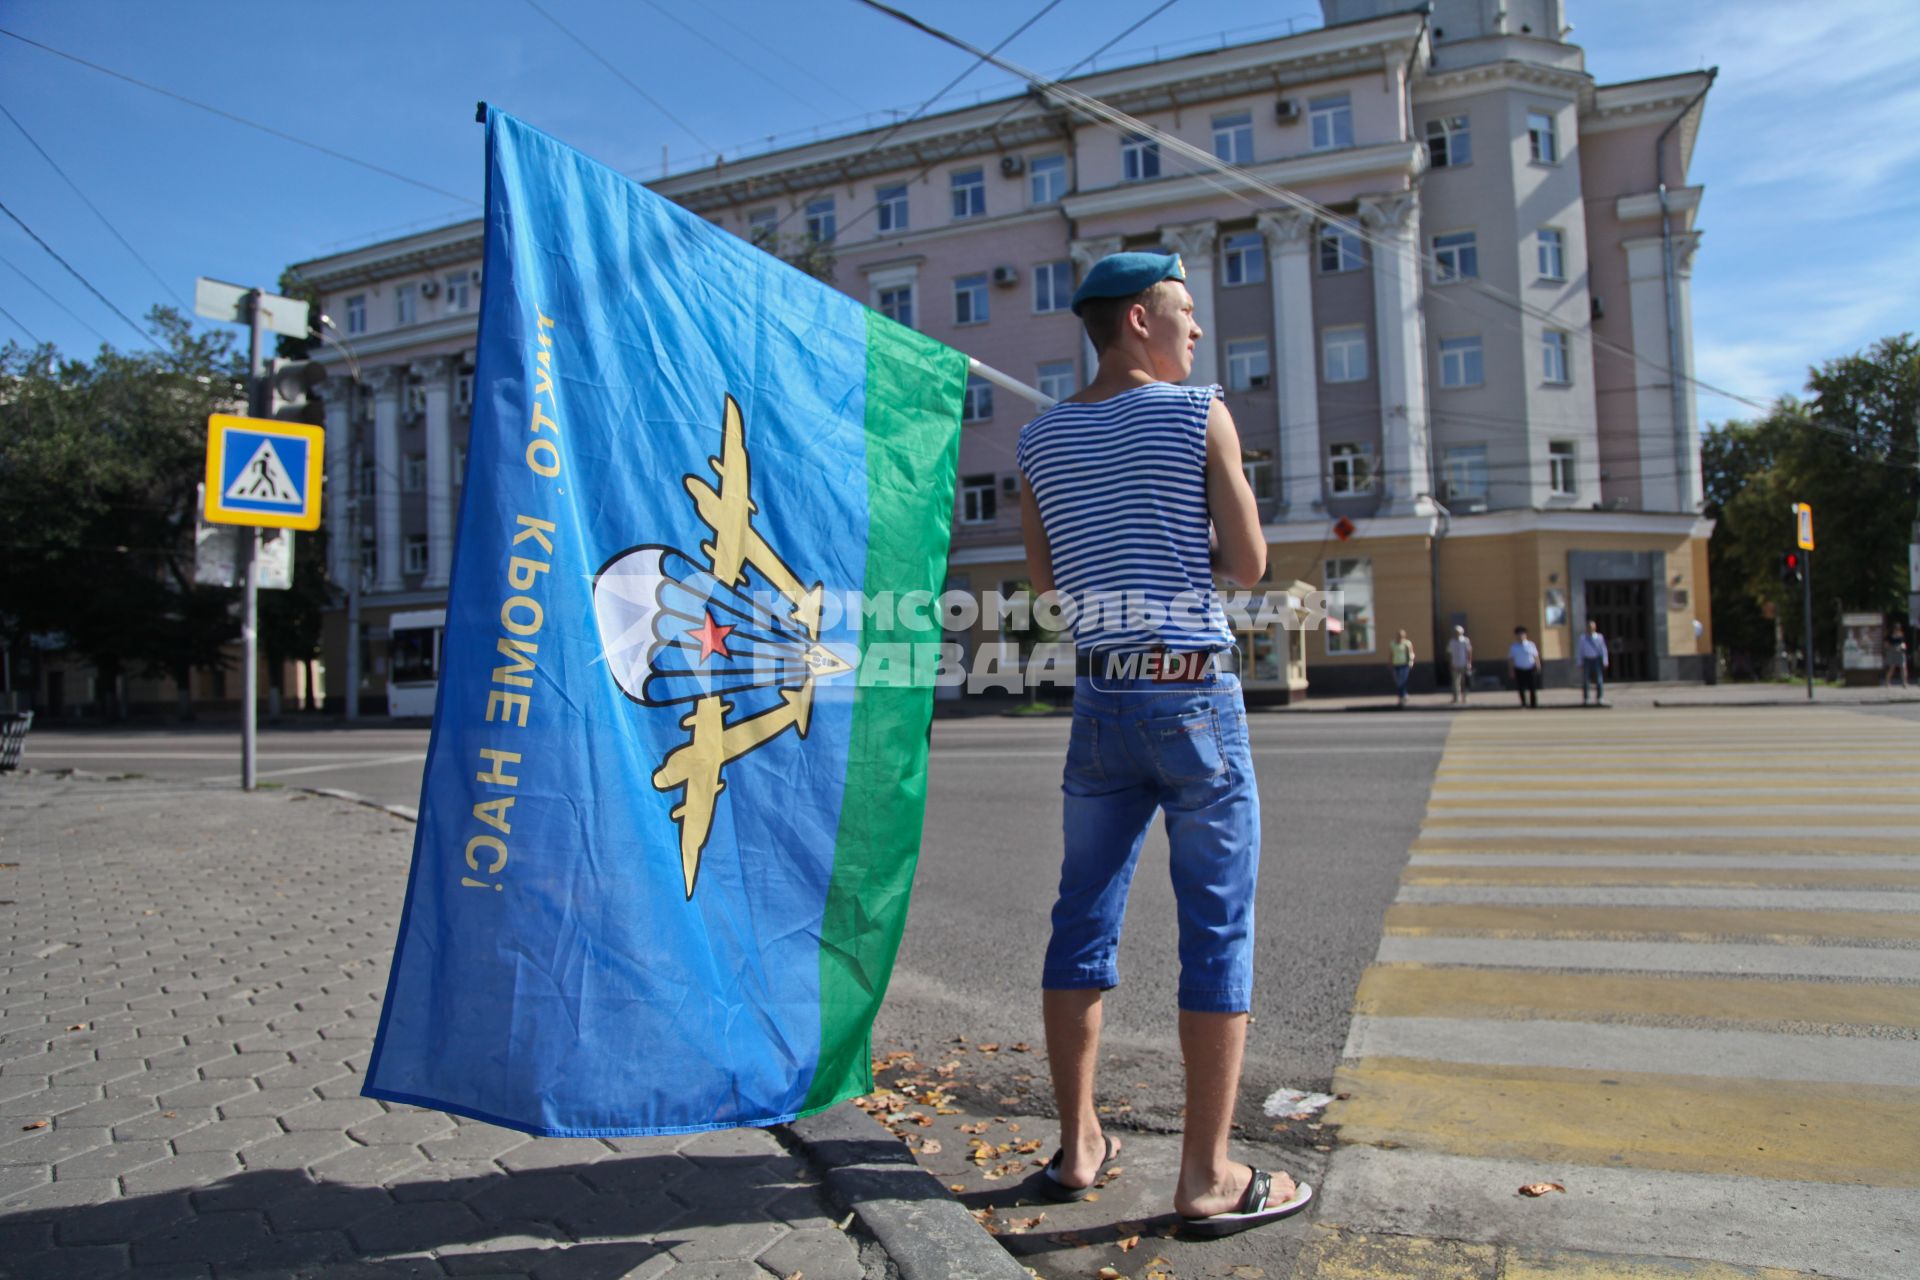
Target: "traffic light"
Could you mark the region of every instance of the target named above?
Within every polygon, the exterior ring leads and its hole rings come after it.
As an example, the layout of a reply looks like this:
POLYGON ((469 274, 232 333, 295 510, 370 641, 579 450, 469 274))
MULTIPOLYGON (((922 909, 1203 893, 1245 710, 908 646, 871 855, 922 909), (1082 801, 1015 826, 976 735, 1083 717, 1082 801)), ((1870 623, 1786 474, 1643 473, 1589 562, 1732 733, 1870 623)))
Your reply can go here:
POLYGON ((1796 549, 1783 553, 1781 563, 1781 579, 1784 584, 1798 586, 1804 581, 1804 554, 1796 549))

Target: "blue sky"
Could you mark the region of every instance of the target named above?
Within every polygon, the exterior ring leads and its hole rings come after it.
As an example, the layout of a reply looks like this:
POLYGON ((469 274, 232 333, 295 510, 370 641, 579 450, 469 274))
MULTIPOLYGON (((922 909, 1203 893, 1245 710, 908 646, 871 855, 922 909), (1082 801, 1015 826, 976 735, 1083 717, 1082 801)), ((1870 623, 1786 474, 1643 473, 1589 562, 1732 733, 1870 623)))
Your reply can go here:
MULTIPOLYGON (((336 0, 329 4, 14 0, 0 8, 2 28, 444 189, 441 195, 299 148, 0 36, 0 102, 154 270, 150 275, 5 117, 0 117, 0 198, 123 311, 137 318, 155 301, 190 300, 197 274, 270 286, 287 263, 473 215, 482 183, 482 137, 472 107, 482 97, 643 178, 705 158, 884 122, 890 109, 911 109, 967 66, 969 57, 846 0, 537 1, 672 115, 670 119, 551 24, 529 0, 336 0)), ((1690 180, 1706 185, 1693 295, 1697 376, 1757 400, 1801 389, 1808 366, 1920 324, 1920 5, 1910 0, 1690 0, 1570 0, 1576 40, 1602 83, 1718 65, 1690 180)), ((34 335, 75 354, 138 343, 134 333, 9 221, 0 217, 0 306, 34 335)), ((1313 0, 1179 0, 1105 55, 1100 67, 1318 25, 1313 0)), ((1059 73, 1156 9, 1162 0, 1061 0, 1004 50, 1009 59, 1059 73)), ((993 45, 1045 7, 1045 0, 905 0, 909 11, 982 45, 993 45)), ((942 106, 1011 93, 1015 82, 991 68, 976 70, 942 106)), ((1743 405, 1703 392, 1703 421, 1749 414, 1743 405)), ((25 336, 0 317, 0 340, 25 336)))

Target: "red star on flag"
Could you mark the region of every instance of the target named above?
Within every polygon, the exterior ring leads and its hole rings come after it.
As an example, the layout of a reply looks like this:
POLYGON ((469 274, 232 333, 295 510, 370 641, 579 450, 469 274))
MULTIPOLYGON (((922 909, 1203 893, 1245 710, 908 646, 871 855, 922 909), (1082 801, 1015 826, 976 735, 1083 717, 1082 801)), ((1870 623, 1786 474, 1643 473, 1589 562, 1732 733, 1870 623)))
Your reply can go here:
POLYGON ((690 632, 699 641, 701 648, 697 662, 703 663, 715 653, 728 658, 732 656, 725 643, 727 636, 736 628, 732 625, 719 625, 709 609, 703 626, 690 632))

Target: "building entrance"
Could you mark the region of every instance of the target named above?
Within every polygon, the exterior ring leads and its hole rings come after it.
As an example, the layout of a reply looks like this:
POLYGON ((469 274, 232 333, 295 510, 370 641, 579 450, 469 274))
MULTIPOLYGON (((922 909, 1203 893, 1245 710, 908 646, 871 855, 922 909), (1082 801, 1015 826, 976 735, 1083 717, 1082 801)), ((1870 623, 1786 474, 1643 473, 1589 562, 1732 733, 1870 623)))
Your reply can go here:
POLYGON ((1607 642, 1611 661, 1608 676, 1610 682, 1644 681, 1651 678, 1653 656, 1650 651, 1651 622, 1647 607, 1648 585, 1644 580, 1588 580, 1585 587, 1586 619, 1596 623, 1607 642))

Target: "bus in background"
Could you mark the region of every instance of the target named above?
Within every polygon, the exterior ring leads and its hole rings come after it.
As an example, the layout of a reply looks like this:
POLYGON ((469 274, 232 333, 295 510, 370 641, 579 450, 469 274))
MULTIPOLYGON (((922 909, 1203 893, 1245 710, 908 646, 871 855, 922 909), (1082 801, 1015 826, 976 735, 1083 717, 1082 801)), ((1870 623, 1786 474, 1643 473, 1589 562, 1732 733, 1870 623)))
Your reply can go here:
POLYGON ((394 613, 389 620, 389 675, 387 687, 388 716, 398 718, 427 718, 433 715, 441 666, 446 613, 444 609, 394 613))

